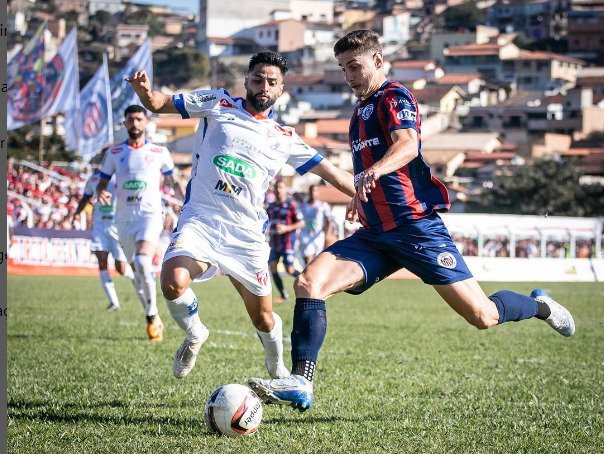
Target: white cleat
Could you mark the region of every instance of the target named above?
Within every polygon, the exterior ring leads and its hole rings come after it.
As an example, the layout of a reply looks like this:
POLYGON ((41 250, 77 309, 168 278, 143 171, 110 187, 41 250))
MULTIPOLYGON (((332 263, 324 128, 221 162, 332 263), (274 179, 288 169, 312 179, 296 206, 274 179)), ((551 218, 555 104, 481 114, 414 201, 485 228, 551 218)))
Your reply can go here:
POLYGON ((198 354, 202 346, 209 336, 209 331, 205 326, 200 340, 196 342, 193 342, 185 338, 175 354, 173 365, 173 374, 176 378, 181 379, 187 376, 191 371, 195 365, 198 354))
POLYGON ((575 325, 573 317, 567 309, 555 301, 542 289, 536 289, 531 292, 530 296, 537 301, 547 304, 551 312, 550 316, 544 320, 547 323, 555 330, 562 335, 568 337, 573 335, 575 331, 575 325))
POLYGON ((301 376, 293 374, 281 379, 266 380, 259 378, 248 378, 248 386, 267 404, 271 404, 288 405, 297 410, 303 412, 310 408, 314 402, 313 383, 301 376))

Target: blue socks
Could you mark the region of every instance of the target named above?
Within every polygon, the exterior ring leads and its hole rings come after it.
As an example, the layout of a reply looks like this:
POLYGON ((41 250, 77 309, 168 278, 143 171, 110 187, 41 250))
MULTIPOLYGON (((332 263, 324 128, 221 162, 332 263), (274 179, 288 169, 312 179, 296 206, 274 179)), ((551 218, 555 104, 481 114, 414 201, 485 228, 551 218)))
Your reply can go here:
POLYGON ((518 321, 531 318, 537 315, 538 309, 537 303, 533 298, 507 290, 501 290, 488 297, 496 304, 499 315, 499 319, 498 323, 501 324, 510 321, 518 321))
POLYGON ((326 334, 327 326, 326 310, 324 300, 308 298, 296 298, 293 322, 293 329, 291 334, 293 374, 302 375, 311 381, 314 377, 314 370, 318 355, 326 334))

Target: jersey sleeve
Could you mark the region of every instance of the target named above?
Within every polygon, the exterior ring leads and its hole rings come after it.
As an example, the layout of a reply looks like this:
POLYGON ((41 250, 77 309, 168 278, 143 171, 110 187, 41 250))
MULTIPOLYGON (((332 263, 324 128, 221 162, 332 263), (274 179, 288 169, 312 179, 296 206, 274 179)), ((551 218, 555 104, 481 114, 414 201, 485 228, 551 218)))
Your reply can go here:
POLYGON ((381 98, 379 106, 387 121, 389 132, 399 129, 414 129, 419 132, 419 125, 420 121, 419 114, 419 110, 416 101, 408 91, 402 87, 387 90, 381 98))
POLYGON ((95 173, 88 179, 84 188, 83 193, 84 196, 91 197, 94 195, 95 189, 95 181, 98 182, 100 177, 99 176, 99 175, 95 173))
POLYGON ((173 95, 172 99, 175 106, 183 118, 185 119, 193 117, 204 117, 219 108, 224 99, 228 98, 223 89, 218 90, 199 90, 192 92, 173 95))
POLYGON ((109 180, 116 170, 115 163, 115 155, 116 157, 115 151, 119 149, 116 148, 111 148, 106 151, 104 159, 99 174, 101 178, 109 180))
POLYGON ((162 156, 163 158, 161 166, 161 171, 164 176, 168 176, 173 174, 174 168, 174 164, 173 160, 169 151, 166 147, 163 147, 163 152, 162 156))
POLYGON ((303 141, 293 129, 289 128, 283 128, 287 133, 291 133, 291 141, 290 154, 287 160, 288 164, 295 168, 299 175, 303 175, 314 167, 324 159, 316 150, 305 143, 303 141))

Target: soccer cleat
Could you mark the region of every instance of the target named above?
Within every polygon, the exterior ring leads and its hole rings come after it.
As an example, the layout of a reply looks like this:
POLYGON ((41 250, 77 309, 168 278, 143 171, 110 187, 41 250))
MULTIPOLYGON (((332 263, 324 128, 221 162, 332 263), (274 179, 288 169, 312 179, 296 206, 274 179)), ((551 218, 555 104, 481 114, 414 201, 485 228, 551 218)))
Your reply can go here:
POLYGON ((209 330, 204 327, 204 330, 199 341, 194 342, 187 339, 184 340, 178 349, 175 355, 173 365, 173 374, 176 378, 181 379, 185 377, 190 373, 194 366, 199 352, 202 346, 209 336, 209 330))
POLYGON ((152 316, 148 319, 147 326, 147 334, 149 338, 152 342, 159 342, 163 340, 163 336, 164 326, 158 314, 152 316))
POLYGON ((532 298, 547 305, 550 309, 551 313, 545 320, 552 328, 562 335, 568 337, 574 334, 575 330, 575 325, 573 317, 567 309, 555 301, 542 289, 539 288, 532 291, 530 295, 532 298))
POLYGON ((313 387, 312 382, 299 375, 292 374, 284 378, 268 380, 257 378, 252 378, 248 379, 248 386, 267 404, 273 404, 288 405, 301 412, 308 410, 312 405, 314 401, 313 387))
POLYGON ((109 306, 105 309, 109 312, 113 312, 121 310, 119 305, 109 304, 109 306))

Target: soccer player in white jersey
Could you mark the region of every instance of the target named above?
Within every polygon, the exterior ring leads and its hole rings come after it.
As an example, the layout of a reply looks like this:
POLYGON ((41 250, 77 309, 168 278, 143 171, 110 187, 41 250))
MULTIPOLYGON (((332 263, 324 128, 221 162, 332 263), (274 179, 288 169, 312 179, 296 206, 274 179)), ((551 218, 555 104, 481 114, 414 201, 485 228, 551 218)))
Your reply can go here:
POLYGON ((98 199, 104 204, 111 204, 112 195, 106 190, 110 177, 115 174, 116 181, 116 224, 120 242, 134 270, 136 288, 144 294, 143 304, 147 320, 147 334, 150 340, 156 342, 162 340, 164 327, 158 312, 156 301, 156 280, 152 261, 163 226, 163 216, 160 181, 163 174, 165 183, 173 187, 177 195, 182 196, 180 188, 173 178, 174 163, 167 148, 146 141, 145 132, 148 121, 146 109, 138 105, 131 105, 125 111, 125 124, 129 137, 127 141, 108 149, 100 171, 101 179, 97 187, 98 199))
POLYGON ((155 113, 180 113, 184 118, 201 117, 193 150, 193 167, 180 219, 164 259, 161 276, 161 288, 171 315, 187 335, 175 355, 173 373, 178 378, 184 378, 194 366, 198 352, 210 333, 199 318, 197 297, 189 286, 194 279, 208 280, 220 270, 227 275, 240 295, 265 351, 265 363, 271 377, 280 377, 289 374, 283 360, 282 321, 272 310, 272 292, 268 269, 269 247, 264 238, 268 220, 263 207, 264 196, 270 182, 287 162, 301 174, 310 171, 320 176, 348 195, 354 195, 352 175, 335 167, 302 141, 292 128, 281 126, 273 120, 271 108, 283 90, 283 78, 288 66, 282 56, 272 52, 261 52, 250 59, 248 73, 245 79, 246 98, 233 98, 223 89, 195 92, 170 96, 151 90, 147 74, 142 69, 127 79, 146 107, 155 113))
MULTIPOLYGON (((99 275, 105 295, 109 301, 108 311, 115 311, 120 309, 120 305, 113 281, 108 270, 108 261, 109 253, 114 257, 115 267, 119 274, 126 276, 130 279, 134 279, 133 272, 119 243, 117 230, 114 221, 116 207, 114 197, 112 203, 108 205, 103 205, 96 199, 93 208, 92 235, 91 250, 97 259, 99 268, 99 275)), ((73 215, 72 222, 95 196, 97 186, 101 178, 98 169, 90 177, 85 186, 82 197, 73 215)), ((106 189, 113 195, 115 189, 115 178, 112 178, 106 189)))
POLYGON ((300 204, 300 210, 304 216, 305 224, 300 232, 299 249, 300 255, 304 261, 304 266, 308 265, 313 258, 323 251, 325 244, 325 236, 331 226, 332 218, 331 211, 328 204, 322 201, 316 200, 318 189, 316 184, 309 187, 309 197, 307 201, 300 204))

